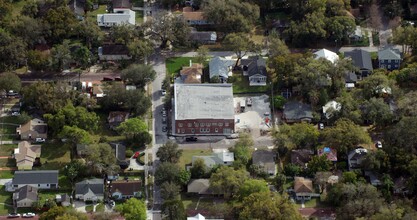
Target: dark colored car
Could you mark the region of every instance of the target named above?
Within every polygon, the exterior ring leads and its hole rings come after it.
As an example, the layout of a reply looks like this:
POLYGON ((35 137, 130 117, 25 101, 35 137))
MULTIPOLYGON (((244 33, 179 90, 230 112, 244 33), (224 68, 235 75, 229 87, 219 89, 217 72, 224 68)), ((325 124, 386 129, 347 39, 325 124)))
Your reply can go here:
POLYGON ((186 137, 185 141, 186 140, 188 142, 193 142, 197 141, 197 137, 186 137))
POLYGON ((163 132, 167 132, 167 127, 165 126, 163 126, 162 129, 163 132))

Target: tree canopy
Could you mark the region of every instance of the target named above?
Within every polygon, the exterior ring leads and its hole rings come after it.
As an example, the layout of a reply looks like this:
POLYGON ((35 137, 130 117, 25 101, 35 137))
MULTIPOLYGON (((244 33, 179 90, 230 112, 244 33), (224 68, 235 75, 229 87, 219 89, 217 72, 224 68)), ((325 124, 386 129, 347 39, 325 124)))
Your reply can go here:
POLYGON ((156 73, 150 65, 136 64, 132 64, 127 68, 122 71, 121 76, 122 80, 123 80, 128 83, 136 85, 139 88, 143 88, 146 84, 151 82, 155 79, 156 73))
POLYGON ((127 220, 146 220, 146 215, 147 217, 146 210, 146 206, 144 201, 135 198, 131 198, 119 205, 117 205, 115 209, 123 215, 126 219, 127 220))
POLYGON ((246 170, 241 169, 239 170, 235 170, 231 167, 226 166, 222 166, 215 171, 211 176, 210 181, 210 186, 215 193, 218 194, 223 194, 226 198, 230 198, 234 196, 238 193, 241 186, 248 178, 249 176, 246 170))
POLYGON ((177 163, 182 154, 182 150, 178 149, 178 144, 172 141, 168 141, 168 142, 164 144, 159 148, 157 153, 156 154, 157 157, 159 157, 160 161, 163 162, 177 163))
POLYGON ((133 143, 138 144, 142 146, 151 142, 152 138, 148 131, 148 127, 147 127, 146 123, 139 118, 129 118, 129 119, 124 122, 123 122, 117 127, 117 131, 123 135, 125 135, 127 139, 133 143))

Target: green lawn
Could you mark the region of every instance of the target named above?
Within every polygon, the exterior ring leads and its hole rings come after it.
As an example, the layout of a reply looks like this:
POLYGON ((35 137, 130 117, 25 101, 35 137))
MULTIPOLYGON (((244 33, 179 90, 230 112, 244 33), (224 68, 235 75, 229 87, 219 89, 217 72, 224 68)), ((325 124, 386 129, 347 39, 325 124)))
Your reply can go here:
POLYGON ((89 213, 93 212, 93 207, 94 209, 93 205, 87 205, 85 208, 86 212, 90 212, 89 213))
POLYGON ((135 19, 136 24, 142 24, 143 22, 143 16, 144 18, 143 11, 141 10, 137 11, 135 11, 136 16, 135 19))
POLYGON ((268 91, 270 87, 266 86, 249 86, 249 81, 247 76, 243 76, 243 73, 239 72, 234 72, 233 74, 233 78, 235 78, 235 81, 233 83, 233 92, 234 94, 249 93, 264 93, 268 91))
POLYGON ((97 14, 105 14, 106 12, 106 7, 108 6, 104 5, 99 5, 99 8, 96 10, 89 12, 88 11, 87 19, 95 23, 97 22, 97 14))
POLYGON ((190 164, 192 161, 192 156, 203 156, 210 155, 212 154, 211 150, 205 149, 204 150, 198 149, 186 149, 188 150, 183 150, 182 155, 178 163, 181 168, 185 169, 185 165, 188 164, 190 164))
POLYGON ((5 186, 0 186, 0 215, 3 215, 9 213, 13 210, 11 206, 3 205, 6 204, 12 204, 12 193, 8 192, 5 191, 5 186))
POLYGON ((6 145, 0 145, 0 156, 11 156, 11 155, 13 152, 16 147, 17 149, 17 145, 15 144, 10 144, 6 145))
POLYGON ((6 170, 2 171, 0 171, 0 179, 6 179, 13 178, 14 176, 14 171, 6 170))
POLYGON ((47 170, 52 169, 52 170, 56 169, 58 170, 62 168, 68 163, 71 161, 70 154, 70 149, 69 145, 60 143, 60 142, 55 141, 57 142, 46 143, 42 145, 41 154, 41 161, 42 165, 39 169, 47 170))
POLYGON ((173 58, 168 58, 166 61, 167 74, 171 74, 171 76, 176 76, 174 75, 179 74, 179 72, 182 68, 184 66, 189 66, 190 58, 194 64, 196 62, 196 58, 194 57, 171 57, 173 58))
POLYGON ((105 205, 102 203, 101 203, 97 205, 96 208, 96 212, 104 212, 105 208, 105 205))
POLYGON ((188 196, 182 193, 181 197, 181 201, 183 202, 186 212, 189 211, 193 212, 198 211, 202 213, 208 213, 208 215, 213 216, 222 216, 222 213, 226 213, 223 211, 226 211, 224 201, 223 201, 219 199, 207 198, 200 198, 196 196, 188 196))

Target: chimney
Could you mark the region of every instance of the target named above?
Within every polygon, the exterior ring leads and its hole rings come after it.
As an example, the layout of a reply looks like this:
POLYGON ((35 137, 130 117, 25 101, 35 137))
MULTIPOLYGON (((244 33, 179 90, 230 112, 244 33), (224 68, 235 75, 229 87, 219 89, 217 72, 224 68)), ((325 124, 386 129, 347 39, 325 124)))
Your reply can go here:
POLYGON ((190 68, 192 65, 192 60, 190 58, 189 63, 190 68))

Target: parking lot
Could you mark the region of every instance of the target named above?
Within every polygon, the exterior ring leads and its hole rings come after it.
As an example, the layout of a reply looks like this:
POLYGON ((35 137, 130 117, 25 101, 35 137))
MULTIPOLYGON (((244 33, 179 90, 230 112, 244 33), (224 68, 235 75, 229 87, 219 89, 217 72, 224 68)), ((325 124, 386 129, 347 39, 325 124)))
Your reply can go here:
POLYGON ((254 139, 260 136, 271 128, 271 116, 270 109, 269 96, 265 95, 260 96, 244 96, 234 97, 235 115, 235 126, 237 132, 250 132, 254 139), (252 105, 247 105, 251 103, 248 98, 252 101, 252 105))

